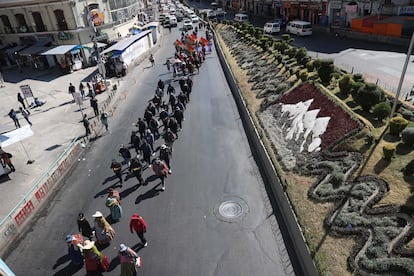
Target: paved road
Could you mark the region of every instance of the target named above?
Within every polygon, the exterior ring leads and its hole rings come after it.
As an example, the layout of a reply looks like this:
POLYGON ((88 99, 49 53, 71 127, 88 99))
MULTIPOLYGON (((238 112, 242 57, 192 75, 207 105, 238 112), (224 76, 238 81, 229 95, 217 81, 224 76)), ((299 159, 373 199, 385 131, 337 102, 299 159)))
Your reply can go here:
MULTIPOLYGON (((152 181, 151 173, 148 168, 143 175, 151 180, 147 186, 137 188, 135 179, 128 179, 121 190, 124 218, 113 226, 117 232, 116 238, 104 252, 111 259, 111 272, 106 275, 119 275, 120 268, 116 256, 119 243, 135 247, 139 246, 136 236, 129 233, 128 216, 137 211, 146 219, 149 225, 147 236, 149 247, 138 251, 145 261, 139 275, 294 275, 263 185, 249 148, 238 114, 215 53, 212 52, 201 69, 201 74, 194 77, 194 86, 191 101, 185 113, 186 119, 174 148, 172 174, 167 180, 166 191, 162 193, 157 179, 152 181), (231 222, 219 216, 218 211, 220 204, 227 201, 237 203, 226 209, 230 214, 237 215, 238 207, 242 207, 243 215, 231 222)), ((110 120, 111 133, 94 142, 47 207, 40 213, 30 229, 12 249, 5 260, 18 275, 84 275, 84 270, 72 271, 66 255, 65 235, 76 231, 75 225, 77 213, 82 211, 89 217, 98 209, 108 215, 108 210, 104 207, 105 193, 109 187, 118 185, 109 168, 111 159, 115 156, 120 143, 128 142, 133 123, 142 114, 147 102, 152 96, 158 78, 171 81, 163 64, 167 57, 172 55, 174 35, 167 35, 163 41, 164 46, 155 53, 156 67, 147 69, 145 62, 134 69, 124 81, 128 91, 117 103, 115 115, 110 120)))

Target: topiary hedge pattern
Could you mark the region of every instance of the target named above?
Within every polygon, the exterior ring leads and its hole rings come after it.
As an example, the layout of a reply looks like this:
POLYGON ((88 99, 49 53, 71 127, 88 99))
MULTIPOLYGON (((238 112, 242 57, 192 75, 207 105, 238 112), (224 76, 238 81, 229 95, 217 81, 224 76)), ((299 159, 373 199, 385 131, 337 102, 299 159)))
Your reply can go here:
POLYGON ((412 127, 408 127, 410 128, 405 128, 401 133, 402 140, 406 145, 413 146, 414 144, 414 128, 412 127))
POLYGON ((358 89, 356 99, 355 99, 364 111, 370 111, 371 108, 378 103, 384 100, 385 99, 384 95, 384 91, 376 85, 370 83, 366 83, 358 89))
POLYGON ((398 116, 390 119, 389 124, 389 131, 390 135, 397 136, 399 136, 402 131, 406 128, 409 122, 405 119, 402 117, 398 116))
POLYGON ((383 102, 376 104, 373 108, 373 113, 376 118, 381 121, 390 116, 391 110, 391 105, 387 102, 383 102))
POLYGON ((383 153, 384 159, 389 160, 391 160, 394 155, 394 154, 396 150, 396 149, 395 145, 391 144, 387 144, 383 146, 383 153))

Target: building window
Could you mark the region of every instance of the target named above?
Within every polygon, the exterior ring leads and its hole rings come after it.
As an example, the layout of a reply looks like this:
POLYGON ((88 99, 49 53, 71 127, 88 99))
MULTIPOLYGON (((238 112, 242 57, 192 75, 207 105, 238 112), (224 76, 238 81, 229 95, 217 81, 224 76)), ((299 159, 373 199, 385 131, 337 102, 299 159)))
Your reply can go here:
POLYGON ((54 13, 56 18, 58 29, 59 31, 63 31, 68 30, 68 28, 63 11, 64 10, 55 10, 54 13))
POLYGON ((12 27, 9 19, 7 15, 1 15, 2 25, 3 23, 4 28, 4 32, 8 34, 9 33, 13 33, 14 31, 12 27))
POLYGON ((40 13, 38 12, 34 12, 32 13, 33 19, 35 24, 36 32, 42 32, 46 31, 46 29, 40 13))
POLYGON ((18 32, 24 33, 28 32, 28 27, 25 18, 23 14, 15 14, 15 18, 17 22, 18 26, 18 32))

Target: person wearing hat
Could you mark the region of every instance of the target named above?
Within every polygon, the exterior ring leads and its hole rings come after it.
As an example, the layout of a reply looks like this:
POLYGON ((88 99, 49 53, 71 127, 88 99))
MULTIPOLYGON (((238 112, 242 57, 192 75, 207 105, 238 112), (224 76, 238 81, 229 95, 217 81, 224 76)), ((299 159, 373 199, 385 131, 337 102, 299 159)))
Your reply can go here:
POLYGON ((82 266, 84 262, 82 252, 82 245, 79 243, 75 243, 74 240, 74 236, 72 235, 67 235, 65 239, 66 242, 68 247, 68 255, 73 265, 78 266, 82 266))
POLYGON ((101 265, 104 260, 105 256, 99 251, 95 245, 94 241, 87 240, 84 242, 83 249, 83 253, 85 260, 85 267, 87 272, 87 276, 95 276, 102 275, 102 267, 101 265))
POLYGON ((118 201, 116 197, 109 196, 106 201, 105 203, 106 207, 107 207, 110 209, 111 215, 112 220, 115 222, 119 221, 122 216, 122 207, 120 206, 120 202, 118 201))
POLYGON ((107 244, 113 239, 115 235, 115 231, 103 216, 103 214, 99 211, 97 211, 91 216, 95 218, 94 224, 94 228, 96 240, 98 244, 107 244))
POLYGON ((121 267, 121 276, 136 276, 137 274, 137 270, 136 259, 140 259, 137 253, 129 247, 128 247, 124 244, 120 244, 120 249, 118 255, 120 261, 121 267))
POLYGON ((93 235, 92 227, 91 226, 87 219, 85 217, 83 213, 79 213, 78 215, 77 226, 78 224, 78 229, 82 234, 84 236, 90 239, 92 239, 93 235))
POLYGON ((156 176, 161 180, 162 189, 164 192, 165 188, 165 179, 167 176, 168 172, 168 168, 164 161, 163 161, 157 157, 158 158, 154 159, 152 166, 152 168, 156 176))
POLYGON ((118 161, 117 163, 116 159, 112 159, 112 162, 110 167, 113 171, 116 177, 118 177, 120 181, 122 187, 123 180, 122 177, 122 166, 118 161))
POLYGON ((142 175, 142 164, 139 158, 139 155, 137 155, 137 156, 131 159, 129 166, 129 170, 132 175, 136 177, 140 184, 142 185, 144 181, 142 175))
POLYGON ((161 145, 159 153, 159 158, 165 162, 168 168, 168 173, 170 174, 172 173, 170 163, 171 151, 169 147, 167 145, 163 144, 164 145, 161 145))

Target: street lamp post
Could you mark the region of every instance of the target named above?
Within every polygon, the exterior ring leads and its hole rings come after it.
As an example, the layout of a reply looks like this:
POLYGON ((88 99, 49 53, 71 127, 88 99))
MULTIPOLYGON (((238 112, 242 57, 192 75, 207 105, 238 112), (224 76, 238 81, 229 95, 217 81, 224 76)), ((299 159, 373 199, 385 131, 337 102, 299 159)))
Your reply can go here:
POLYGON ((414 33, 413 31, 409 47, 406 58, 401 75, 398 86, 395 98, 393 104, 390 116, 390 118, 392 118, 395 112, 396 107, 399 97, 406 72, 408 64, 414 44, 414 33))

